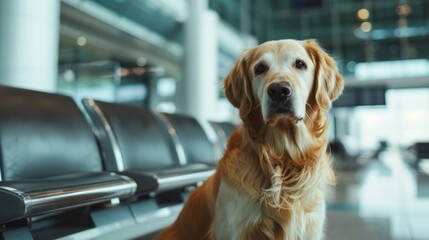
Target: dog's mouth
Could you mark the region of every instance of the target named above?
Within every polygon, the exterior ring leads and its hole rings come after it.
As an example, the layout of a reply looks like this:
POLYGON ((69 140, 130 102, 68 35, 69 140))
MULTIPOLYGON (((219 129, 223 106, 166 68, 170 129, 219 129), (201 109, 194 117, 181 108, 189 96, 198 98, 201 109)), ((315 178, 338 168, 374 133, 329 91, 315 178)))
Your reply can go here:
POLYGON ((269 109, 270 116, 271 115, 277 115, 281 116, 286 115, 293 115, 295 111, 294 108, 290 102, 291 101, 285 101, 287 102, 279 103, 271 103, 269 109))
POLYGON ((265 123, 269 126, 276 126, 279 121, 284 120, 288 121, 295 125, 297 125, 304 120, 304 118, 299 116, 288 114, 284 114, 286 115, 273 115, 268 118, 265 123))
POLYGON ((301 116, 297 114, 296 113, 292 107, 287 107, 283 106, 275 107, 271 106, 269 113, 266 120, 266 124, 270 126, 274 126, 277 125, 278 121, 283 120, 289 121, 293 124, 297 125, 298 124, 304 120, 304 117, 301 116))

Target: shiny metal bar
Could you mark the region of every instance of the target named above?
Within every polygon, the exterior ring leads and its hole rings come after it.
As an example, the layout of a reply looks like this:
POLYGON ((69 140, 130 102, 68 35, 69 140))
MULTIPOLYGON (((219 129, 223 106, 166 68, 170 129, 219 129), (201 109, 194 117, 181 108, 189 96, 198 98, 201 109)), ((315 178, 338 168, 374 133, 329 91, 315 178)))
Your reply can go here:
POLYGON ((63 210, 80 206, 108 200, 116 197, 124 198, 132 196, 136 192, 137 184, 132 179, 125 176, 119 176, 123 180, 114 179, 100 183, 93 184, 85 186, 81 186, 36 192, 31 192, 27 193, 22 190, 11 187, 4 186, 0 186, 0 188, 17 195, 23 200, 25 208, 24 216, 41 213, 46 213, 58 210, 63 210))
POLYGON ((164 114, 160 112, 154 111, 154 112, 161 120, 164 123, 168 130, 168 134, 170 135, 174 145, 176 151, 178 156, 179 163, 182 165, 186 165, 187 163, 187 161, 185 151, 180 141, 175 129, 172 124, 169 120, 164 114))
POLYGON ((192 184, 196 184, 196 183, 205 181, 209 177, 214 174, 215 170, 205 170, 207 171, 203 171, 194 173, 189 173, 182 175, 164 177, 154 176, 157 178, 159 186, 158 191, 164 191, 182 187, 188 186, 192 184))
POLYGON ((112 156, 106 156, 112 158, 116 165, 116 169, 109 169, 111 170, 124 171, 125 169, 124 162, 117 139, 116 139, 111 126, 104 114, 101 110, 97 105, 93 99, 89 98, 86 98, 82 101, 88 113, 91 117, 93 124, 100 124, 103 126, 94 126, 98 129, 101 128, 105 131, 105 135, 98 134, 99 139, 101 144, 105 145, 109 145, 103 149, 112 149, 112 156), (98 119, 101 122, 99 123, 93 121, 98 119))

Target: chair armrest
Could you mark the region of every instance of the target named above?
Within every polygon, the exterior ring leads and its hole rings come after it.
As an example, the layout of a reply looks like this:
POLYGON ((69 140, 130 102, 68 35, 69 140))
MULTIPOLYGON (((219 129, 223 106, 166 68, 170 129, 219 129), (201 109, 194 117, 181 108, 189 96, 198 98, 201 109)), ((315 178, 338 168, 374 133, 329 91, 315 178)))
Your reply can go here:
POLYGON ((157 179, 159 187, 158 186, 158 191, 163 191, 175 189, 193 185, 205 181, 209 177, 215 173, 215 167, 209 165, 203 164, 186 164, 188 165, 167 168, 153 171, 154 178, 157 179))
POLYGON ((88 205, 105 201, 108 201, 113 198, 126 198, 131 196, 136 192, 137 184, 131 178, 113 173, 103 172, 98 173, 87 173, 67 174, 48 178, 13 181, 6 181, 0 182, 0 198, 2 203, 0 205, 0 222, 5 222, 10 221, 24 217, 82 206, 88 205))
POLYGON ((132 179, 136 182, 137 186, 136 192, 135 195, 139 195, 146 194, 151 192, 155 192, 159 187, 158 181, 154 173, 137 170, 126 170, 124 171, 118 172, 118 174, 126 176, 132 179))

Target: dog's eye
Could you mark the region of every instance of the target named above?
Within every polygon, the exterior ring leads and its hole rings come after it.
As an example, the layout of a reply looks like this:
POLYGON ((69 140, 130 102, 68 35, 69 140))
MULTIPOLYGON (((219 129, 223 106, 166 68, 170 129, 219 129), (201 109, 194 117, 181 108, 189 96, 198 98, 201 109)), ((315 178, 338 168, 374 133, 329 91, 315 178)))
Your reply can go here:
POLYGON ((306 69, 307 67, 304 61, 300 60, 301 59, 297 59, 295 62, 295 68, 302 70, 306 69))
POLYGON ((256 75, 262 74, 263 73, 267 71, 268 69, 269 68, 265 65, 261 63, 256 66, 254 71, 256 75))

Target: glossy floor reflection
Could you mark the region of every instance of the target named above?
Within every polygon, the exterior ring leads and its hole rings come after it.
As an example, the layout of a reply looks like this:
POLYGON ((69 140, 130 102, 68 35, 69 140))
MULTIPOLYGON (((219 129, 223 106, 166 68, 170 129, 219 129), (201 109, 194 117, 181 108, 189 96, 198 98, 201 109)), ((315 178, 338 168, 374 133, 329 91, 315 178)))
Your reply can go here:
POLYGON ((328 206, 326 239, 331 240, 375 240, 396 239, 400 240, 413 239, 429 239, 429 175, 412 169, 404 160, 400 152, 393 149, 380 154, 378 159, 370 160, 360 168, 344 170, 337 170, 337 185, 332 191, 328 198, 328 206))

